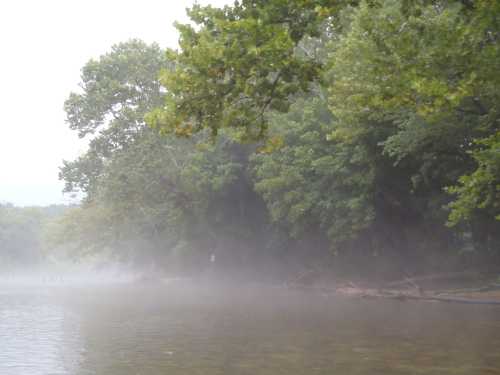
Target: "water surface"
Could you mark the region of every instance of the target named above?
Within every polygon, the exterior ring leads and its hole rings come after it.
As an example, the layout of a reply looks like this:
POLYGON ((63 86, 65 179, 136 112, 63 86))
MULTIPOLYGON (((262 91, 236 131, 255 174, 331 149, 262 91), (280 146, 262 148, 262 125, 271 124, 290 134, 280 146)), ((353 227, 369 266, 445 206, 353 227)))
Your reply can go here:
POLYGON ((227 374, 263 375, 346 374, 366 375, 419 374, 500 374, 500 308, 496 307, 420 302, 380 301, 336 298, 315 294, 270 288, 182 286, 108 286, 85 287, 26 287, 0 286, 0 374, 16 375, 77 374, 86 375, 227 374))

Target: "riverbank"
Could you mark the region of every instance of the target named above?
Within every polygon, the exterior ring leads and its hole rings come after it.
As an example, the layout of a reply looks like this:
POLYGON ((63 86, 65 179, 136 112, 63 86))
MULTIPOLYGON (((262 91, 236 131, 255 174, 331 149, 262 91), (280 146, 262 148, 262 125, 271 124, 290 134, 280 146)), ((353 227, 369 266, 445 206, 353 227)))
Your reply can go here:
POLYGON ((324 294, 357 298, 386 299, 394 299, 402 301, 411 300, 458 303, 481 304, 500 305, 500 280, 497 272, 464 271, 436 274, 423 275, 416 277, 407 277, 400 280, 385 282, 370 280, 361 280, 357 281, 343 280, 315 282, 311 283, 312 273, 304 273, 286 283, 285 287, 309 290, 324 294))
POLYGON ((343 287, 335 289, 335 294, 354 297, 405 300, 416 300, 455 303, 480 304, 500 305, 500 285, 495 290, 483 291, 470 290, 458 291, 423 291, 418 289, 414 290, 367 289, 354 287, 343 287))
POLYGON ((383 283, 366 280, 358 282, 346 281, 338 281, 334 283, 317 283, 309 286, 306 282, 308 278, 303 275, 285 285, 290 288, 308 289, 327 294, 345 296, 353 298, 394 299, 403 301, 408 300, 415 300, 439 302, 459 303, 500 305, 500 282, 497 273, 487 274, 469 271, 461 272, 427 275, 383 283))

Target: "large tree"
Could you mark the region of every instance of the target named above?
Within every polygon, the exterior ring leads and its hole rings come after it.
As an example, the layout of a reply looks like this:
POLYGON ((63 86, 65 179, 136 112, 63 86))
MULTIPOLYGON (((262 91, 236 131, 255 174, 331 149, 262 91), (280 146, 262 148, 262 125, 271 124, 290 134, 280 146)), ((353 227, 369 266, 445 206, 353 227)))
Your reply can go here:
POLYGON ((460 186, 447 190, 459 194, 459 199, 452 203, 451 223, 471 218, 473 236, 478 239, 477 244, 491 250, 498 246, 491 238, 498 232, 498 223, 494 223, 494 218, 498 213, 498 176, 497 142, 499 128, 499 94, 500 83, 498 73, 500 67, 499 24, 500 7, 496 2, 480 1, 468 6, 460 2, 415 2, 409 7, 398 1, 387 0, 373 3, 364 2, 356 9, 345 13, 351 27, 332 46, 332 57, 329 72, 329 105, 339 124, 330 137, 354 143, 367 135, 373 136, 374 128, 385 129, 385 134, 376 140, 380 145, 380 151, 392 158, 397 166, 403 166, 409 173, 411 184, 407 189, 416 197, 422 197, 423 206, 434 217, 442 217, 444 213, 442 207, 450 201, 443 189, 458 182, 460 186))
POLYGON ((80 137, 90 139, 88 151, 75 161, 64 161, 60 176, 66 183, 65 192, 81 192, 90 200, 98 184, 97 181, 100 177, 113 153, 125 149, 150 130, 145 126, 144 119, 145 114, 161 104, 163 100, 157 73, 163 68, 168 68, 169 64, 162 49, 156 44, 149 45, 139 40, 130 41, 113 46, 110 52, 102 56, 97 60, 91 60, 82 68, 80 85, 81 91, 71 93, 64 105, 70 129, 76 131, 80 137))
POLYGON ((196 26, 178 24, 180 51, 169 50, 169 57, 175 64, 175 69, 164 71, 160 80, 168 89, 165 105, 149 114, 149 123, 165 132, 173 132, 179 135, 187 135, 209 128, 214 136, 223 128, 240 129, 242 139, 254 139, 264 135, 267 127, 265 116, 269 110, 286 111, 291 103, 290 98, 295 94, 309 89, 309 84, 320 77, 322 66, 314 50, 303 49, 297 54, 297 47, 305 37, 319 37, 324 19, 334 19, 339 9, 344 5, 358 1, 324 0, 265 1, 261 0, 245 0, 221 9, 196 5, 187 12, 196 26))
POLYGON ((265 211, 246 174, 246 163, 253 146, 244 146, 233 141, 231 136, 222 136, 215 142, 209 142, 204 133, 182 140, 174 135, 162 136, 146 126, 143 119, 146 112, 159 105, 164 94, 158 80, 159 71, 172 68, 164 53, 155 45, 150 46, 138 41, 131 41, 113 47, 111 52, 103 56, 97 61, 90 61, 82 70, 82 93, 71 94, 65 105, 69 126, 83 136, 91 136, 88 151, 75 161, 65 162, 60 177, 66 181, 66 191, 85 193, 83 204, 63 217, 53 229, 54 243, 71 245, 81 252, 106 251, 132 262, 153 263, 172 260, 172 253, 178 261, 202 262, 208 260, 211 253, 227 253, 226 258, 238 257, 238 251, 261 237, 254 234, 265 226, 265 211))
MULTIPOLYGON (((243 1, 221 9, 194 7, 189 14, 198 27, 180 26, 180 51, 169 51, 176 68, 161 75, 168 93, 164 107, 148 114, 148 121, 163 132, 190 135, 207 128, 214 134, 225 128, 240 129, 242 138, 259 138, 268 133, 270 123, 273 129, 269 144, 263 150, 279 149, 274 154, 256 157, 262 162, 257 170, 257 187, 268 203, 272 217, 290 222, 295 229, 302 221, 327 229, 333 244, 364 229, 378 234, 375 247, 399 249, 402 254, 420 254, 419 238, 426 237, 443 249, 457 248, 472 230, 476 249, 495 249, 498 224, 498 167, 497 150, 499 87, 498 3, 488 1, 403 1, 387 0, 365 1, 243 1), (332 120, 328 123, 303 117, 298 121, 285 118, 278 120, 286 124, 279 128, 272 112, 287 112, 294 101, 307 91, 328 106, 332 120), (338 187, 358 174, 351 161, 355 160, 365 174, 360 182, 363 199, 358 200, 360 191, 354 187, 341 189, 346 194, 325 209, 326 188, 315 184, 320 175, 329 176, 331 197, 336 197, 338 187), (464 221, 468 224, 453 233, 444 226, 449 212, 446 207, 451 207, 450 224, 464 221), (324 153, 326 158, 339 166, 324 165, 324 172, 313 161, 324 153), (316 138, 311 146, 309 131, 310 126, 316 138), (457 200, 448 205, 454 198, 445 192, 458 195, 457 200), (368 213, 352 221, 358 212, 368 213), (348 208, 354 200, 360 205, 348 208)), ((304 117, 309 107, 299 100, 298 105, 304 105, 304 117)), ((290 115, 300 117, 295 108, 290 115)))
POLYGON ((281 229, 288 230, 298 243, 316 237, 318 247, 327 243, 341 253, 351 252, 402 260, 400 264, 424 265, 426 255, 446 255, 470 248, 498 254, 499 182, 498 136, 499 128, 499 4, 490 1, 426 0, 411 1, 245 0, 220 9, 195 6, 188 12, 195 25, 179 25, 181 49, 164 54, 159 48, 136 41, 122 44, 83 69, 81 93, 72 95, 66 104, 69 126, 92 139, 88 152, 76 161, 66 162, 61 173, 68 191, 84 191, 86 200, 76 217, 83 217, 104 247, 152 249, 153 254, 169 249, 181 253, 214 251, 225 248, 242 255, 284 237, 285 248, 296 250, 281 229), (259 147, 237 143, 257 139, 264 141, 259 147), (268 227, 267 213, 276 226, 268 227))

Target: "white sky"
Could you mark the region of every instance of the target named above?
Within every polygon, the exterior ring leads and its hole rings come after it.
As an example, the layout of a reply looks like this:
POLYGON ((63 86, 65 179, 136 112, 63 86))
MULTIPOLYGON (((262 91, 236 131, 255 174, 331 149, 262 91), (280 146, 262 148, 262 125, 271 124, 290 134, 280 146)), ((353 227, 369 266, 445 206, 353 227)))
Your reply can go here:
MULTIPOLYGON (((163 47, 176 47, 178 35, 172 25, 174 21, 186 22, 185 8, 192 5, 193 0, 70 0, 7 0, 0 3, 0 202, 10 202, 19 205, 42 205, 67 202, 61 192, 63 185, 57 178, 62 159, 73 159, 85 150, 85 142, 79 140, 76 134, 68 129, 64 120, 63 103, 71 91, 76 89, 80 76, 80 69, 89 60, 107 52, 113 44, 133 38, 140 38, 147 42, 157 42, 163 47)), ((228 0, 201 0, 197 3, 221 6, 232 1, 228 0)))

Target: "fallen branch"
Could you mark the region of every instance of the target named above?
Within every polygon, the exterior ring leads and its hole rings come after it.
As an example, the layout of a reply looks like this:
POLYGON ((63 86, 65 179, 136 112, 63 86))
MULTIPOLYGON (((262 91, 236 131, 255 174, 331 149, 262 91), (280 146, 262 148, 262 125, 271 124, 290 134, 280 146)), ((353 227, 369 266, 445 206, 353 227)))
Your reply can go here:
POLYGON ((436 295, 443 295, 456 294, 473 293, 484 292, 500 290, 500 285, 498 284, 491 284, 489 285, 488 285, 476 288, 465 288, 449 290, 445 290, 437 292, 436 295))
POLYGON ((492 305, 500 305, 500 300, 489 300, 473 299, 463 298, 443 297, 427 297, 428 300, 453 303, 473 304, 492 305))
POLYGON ((355 296, 363 298, 377 298, 386 299, 409 300, 414 300, 433 301, 453 303, 496 305, 500 305, 500 300, 480 299, 471 298, 451 297, 440 295, 433 295, 419 294, 389 290, 379 290, 377 291, 369 289, 339 288, 337 290, 337 294, 347 296, 355 296))
POLYGON ((406 277, 405 279, 391 282, 384 284, 385 286, 390 287, 402 285, 413 284, 423 281, 442 280, 458 278, 463 277, 477 277, 478 273, 474 271, 465 271, 461 272, 456 272, 436 274, 427 275, 418 277, 414 277, 410 278, 406 277))
POLYGON ((372 294, 362 295, 361 297, 377 298, 381 298, 403 300, 411 300, 434 301, 452 303, 475 304, 500 305, 500 300, 488 300, 468 298, 446 297, 420 295, 406 294, 403 293, 399 294, 378 294, 374 295, 372 294))

